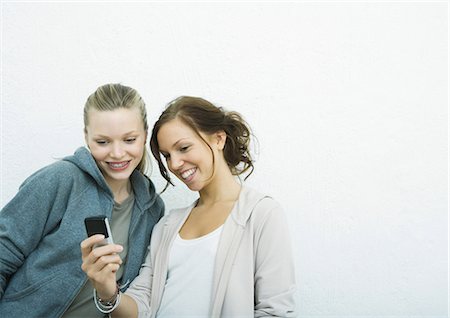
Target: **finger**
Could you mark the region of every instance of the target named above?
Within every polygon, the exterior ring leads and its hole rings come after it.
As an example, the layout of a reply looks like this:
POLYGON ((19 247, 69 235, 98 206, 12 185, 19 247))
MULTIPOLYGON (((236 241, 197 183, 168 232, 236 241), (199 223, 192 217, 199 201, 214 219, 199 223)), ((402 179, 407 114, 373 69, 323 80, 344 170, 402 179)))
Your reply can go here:
POLYGON ((122 246, 118 245, 115 246, 111 245, 110 246, 106 246, 93 249, 89 255, 83 259, 82 268, 87 274, 91 276, 96 275, 96 273, 101 271, 104 267, 110 263, 115 263, 119 265, 122 264, 122 258, 114 251, 119 251, 123 249, 122 246))
POLYGON ((108 265, 107 263, 107 267, 106 265, 103 270, 106 272, 116 273, 119 269, 120 268, 120 264, 114 263, 109 263, 108 265))
POLYGON ((123 263, 122 260, 119 255, 115 254, 111 255, 105 255, 97 259, 97 261, 93 265, 100 271, 106 266, 107 266, 110 264, 116 264, 120 266, 123 263))
POLYGON ((117 244, 109 244, 101 246, 95 248, 93 251, 95 251, 95 255, 100 255, 98 256, 110 254, 115 254, 119 253, 123 251, 123 247, 121 245, 117 244))
POLYGON ((116 255, 105 255, 97 259, 96 263, 90 263, 86 261, 82 264, 81 268, 87 275, 91 279, 97 282, 103 282, 110 277, 111 273, 115 273, 119 268, 122 263, 122 261, 119 255, 115 254, 116 255))
POLYGON ((109 244, 109 245, 96 248, 92 249, 88 255, 83 257, 83 261, 81 265, 81 269, 87 274, 92 276, 97 272, 102 270, 105 265, 109 263, 113 263, 122 264, 122 260, 117 253, 123 250, 123 246, 114 244, 109 244))
MULTIPOLYGON (((115 254, 120 253, 123 249, 124 248, 120 245, 114 244, 109 244, 107 245, 91 249, 89 253, 88 254, 84 254, 82 258, 84 263, 85 262, 90 263, 94 263, 98 260, 97 259, 105 255, 115 254)), ((86 248, 85 252, 88 250, 86 248)))
POLYGON ((104 235, 100 234, 96 234, 96 235, 91 236, 84 240, 80 243, 81 253, 82 251, 82 257, 87 257, 87 256, 91 251, 96 243, 100 243, 104 238, 104 235))
POLYGON ((84 258, 81 267, 83 271, 90 275, 92 275, 91 273, 95 274, 95 273, 100 271, 107 265, 111 263, 115 263, 119 265, 121 265, 123 262, 121 258, 118 254, 110 254, 95 256, 91 255, 96 253, 92 252, 88 257, 84 258))

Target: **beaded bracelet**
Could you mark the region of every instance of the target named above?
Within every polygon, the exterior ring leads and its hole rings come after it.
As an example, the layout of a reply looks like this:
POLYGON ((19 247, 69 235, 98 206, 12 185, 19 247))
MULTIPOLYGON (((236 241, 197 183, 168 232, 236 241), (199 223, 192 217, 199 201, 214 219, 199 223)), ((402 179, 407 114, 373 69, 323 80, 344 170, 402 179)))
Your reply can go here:
POLYGON ((117 285, 117 287, 116 293, 113 297, 113 298, 107 301, 106 302, 98 297, 96 289, 93 290, 94 296, 94 302, 98 310, 103 313, 108 314, 110 313, 117 308, 120 302, 122 293, 119 288, 117 285))

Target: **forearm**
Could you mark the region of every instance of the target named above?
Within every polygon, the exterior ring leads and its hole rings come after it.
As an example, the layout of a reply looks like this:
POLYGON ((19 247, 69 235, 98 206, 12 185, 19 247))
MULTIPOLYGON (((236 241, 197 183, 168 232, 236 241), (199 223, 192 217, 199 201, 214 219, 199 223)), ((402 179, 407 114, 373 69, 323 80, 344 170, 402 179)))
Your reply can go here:
POLYGON ((137 318, 138 316, 138 308, 136 303, 134 299, 128 295, 122 294, 121 300, 119 305, 112 313, 112 317, 115 318, 137 318))
MULTIPOLYGON (((0 299, 2 298, 8 285, 8 283, 11 277, 23 263, 25 259, 24 250, 19 242, 17 243, 18 239, 16 234, 14 237, 13 232, 18 227, 14 228, 14 224, 10 225, 11 222, 1 215, 0 218, 0 299)), ((26 240, 25 236, 22 240, 26 240)))
POLYGON ((43 236, 54 228, 54 223, 59 224, 61 217, 53 217, 54 222, 47 222, 51 214, 51 207, 58 197, 52 189, 57 187, 50 188, 46 181, 38 177, 27 179, 18 192, 0 211, 0 299, 7 287, 10 278, 23 264, 27 258, 35 249, 41 240, 43 236))
POLYGON ((5 262, 1 259, 0 260, 0 300, 1 300, 4 294, 7 284, 9 275, 7 274, 6 267, 3 263, 5 262))

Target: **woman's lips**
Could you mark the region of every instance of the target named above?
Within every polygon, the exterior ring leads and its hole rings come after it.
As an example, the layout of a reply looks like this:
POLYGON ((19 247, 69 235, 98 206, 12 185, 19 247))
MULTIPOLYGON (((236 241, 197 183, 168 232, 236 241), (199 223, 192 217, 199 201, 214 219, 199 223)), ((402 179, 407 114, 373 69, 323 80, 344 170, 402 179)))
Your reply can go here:
POLYGON ((181 176, 184 182, 188 182, 191 181, 197 169, 198 168, 192 168, 187 170, 182 173, 181 172, 181 176))
POLYGON ((108 162, 108 166, 111 167, 109 168, 115 171, 119 171, 124 170, 129 166, 130 162, 131 161, 123 161, 121 162, 108 162))

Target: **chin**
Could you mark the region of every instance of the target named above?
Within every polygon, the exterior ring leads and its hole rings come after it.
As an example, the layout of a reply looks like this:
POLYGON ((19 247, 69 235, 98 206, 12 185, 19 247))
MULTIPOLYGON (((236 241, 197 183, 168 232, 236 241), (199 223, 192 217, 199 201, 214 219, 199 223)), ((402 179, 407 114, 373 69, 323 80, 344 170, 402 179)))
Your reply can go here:
POLYGON ((202 190, 202 187, 194 184, 190 184, 192 185, 185 185, 192 191, 197 191, 197 192, 202 190))
POLYGON ((124 171, 119 174, 117 172, 116 174, 112 173, 109 176, 113 179, 118 180, 116 181, 128 180, 130 177, 132 172, 124 171))

